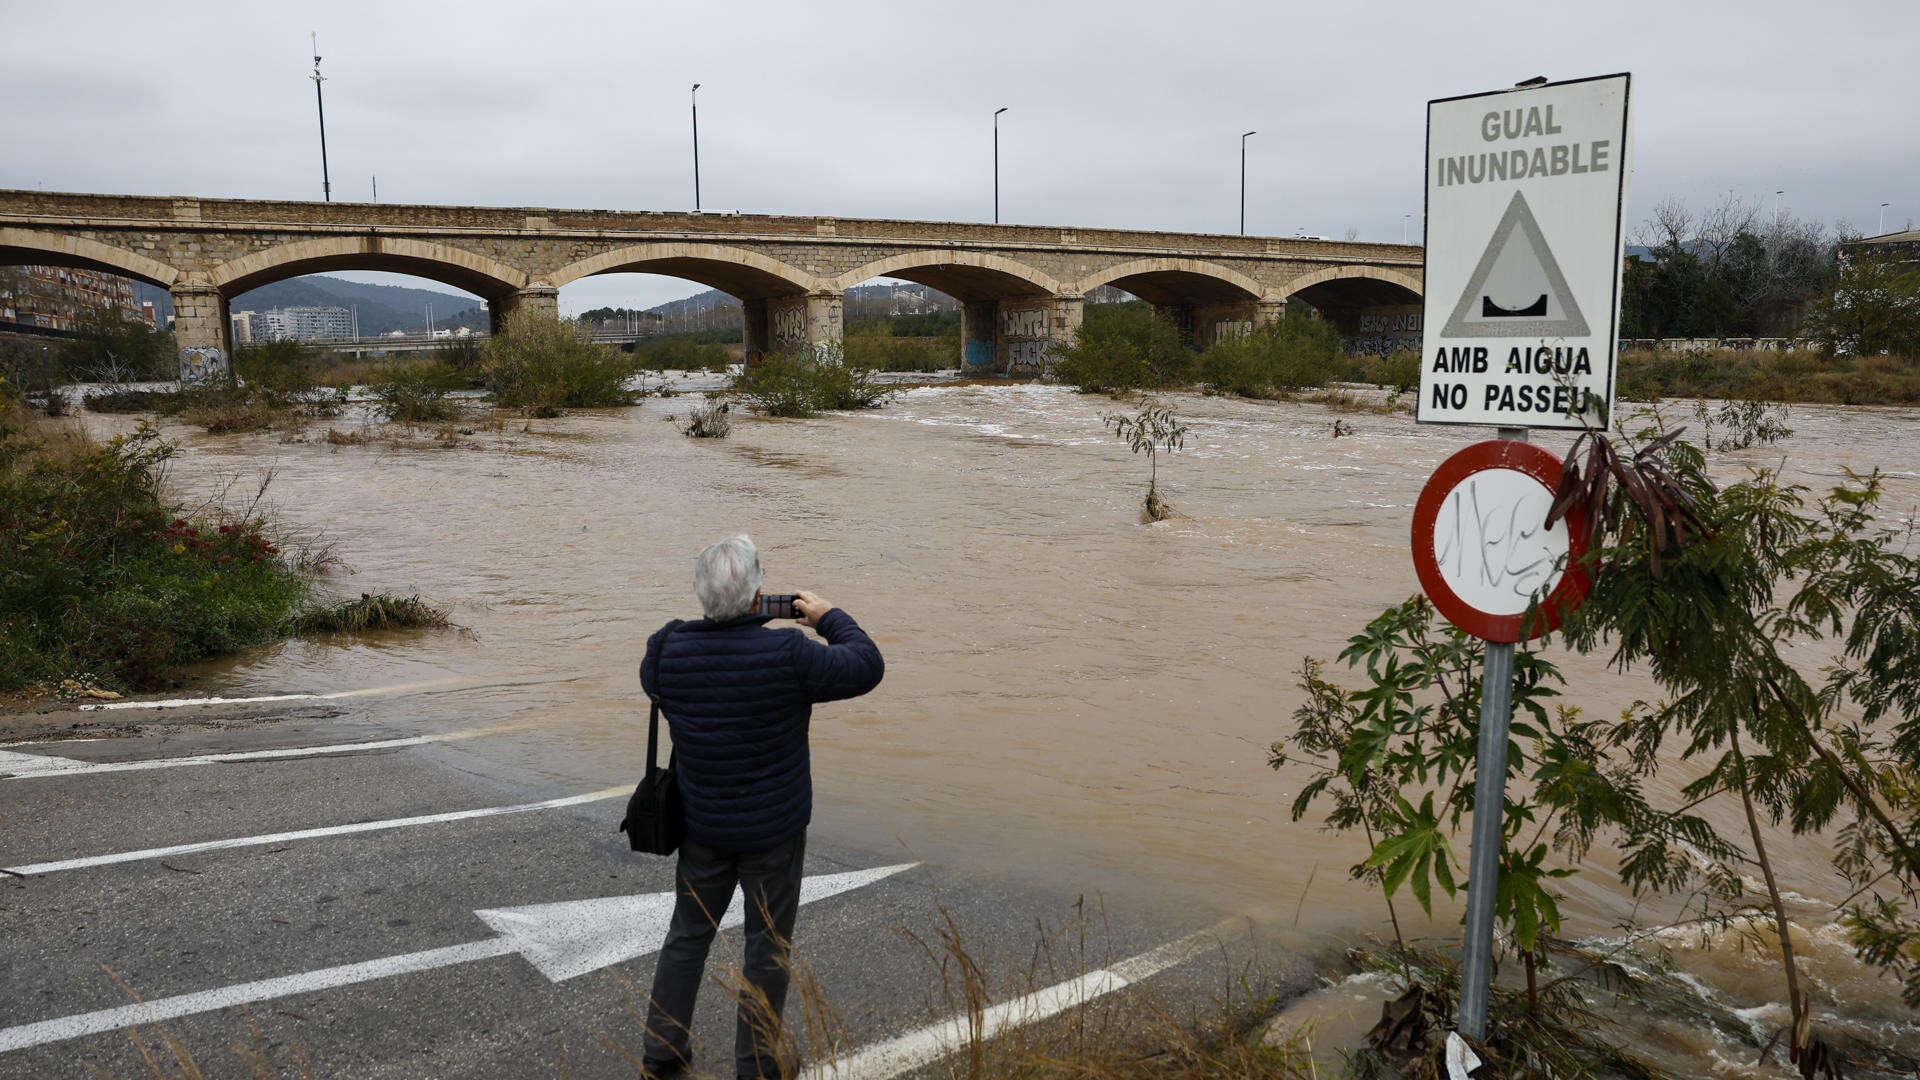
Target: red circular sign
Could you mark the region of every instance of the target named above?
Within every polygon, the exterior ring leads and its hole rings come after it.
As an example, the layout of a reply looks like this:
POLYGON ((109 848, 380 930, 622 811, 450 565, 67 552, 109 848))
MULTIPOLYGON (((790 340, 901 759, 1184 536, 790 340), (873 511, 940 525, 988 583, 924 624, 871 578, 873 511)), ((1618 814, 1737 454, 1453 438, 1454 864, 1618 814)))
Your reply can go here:
POLYGON ((1544 521, 1560 480, 1562 461, 1551 452, 1526 442, 1496 439, 1468 446, 1443 462, 1424 486, 1416 506, 1412 524, 1413 556, 1420 583, 1437 610, 1458 628, 1490 642, 1515 642, 1553 632, 1565 614, 1583 601, 1591 584, 1582 564, 1586 551, 1587 519, 1576 506, 1550 531, 1544 521), (1528 617, 1536 597, 1540 604, 1528 617))

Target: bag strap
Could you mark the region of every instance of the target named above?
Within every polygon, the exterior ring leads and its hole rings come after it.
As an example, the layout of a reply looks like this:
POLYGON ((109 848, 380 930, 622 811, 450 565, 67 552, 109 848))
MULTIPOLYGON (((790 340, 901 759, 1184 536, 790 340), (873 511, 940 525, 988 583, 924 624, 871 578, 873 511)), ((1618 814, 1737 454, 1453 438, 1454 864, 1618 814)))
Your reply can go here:
MULTIPOLYGON (((649 777, 658 771, 657 756, 657 747, 661 712, 658 699, 654 698, 651 705, 647 752, 647 770, 649 777)), ((655 684, 658 688, 658 659, 663 658, 667 644, 673 633, 683 625, 683 620, 673 620, 667 626, 666 633, 662 636, 658 655, 655 659, 655 684)), ((672 767, 672 754, 668 765, 672 767)))

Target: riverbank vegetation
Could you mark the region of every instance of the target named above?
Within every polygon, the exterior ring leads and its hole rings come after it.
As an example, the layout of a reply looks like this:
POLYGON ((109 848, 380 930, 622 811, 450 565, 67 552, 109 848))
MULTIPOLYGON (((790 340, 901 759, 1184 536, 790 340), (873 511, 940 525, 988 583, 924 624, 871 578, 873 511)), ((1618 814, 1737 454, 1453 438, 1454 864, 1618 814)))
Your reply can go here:
POLYGON ((1618 396, 1632 402, 1656 403, 1668 398, 1702 398, 1736 401, 1764 401, 1799 404, 1876 405, 1920 405, 1920 356, 1827 354, 1811 350, 1697 350, 1652 352, 1636 350, 1622 354, 1617 377, 1618 396))
POLYGON ((1412 350, 1383 356, 1353 357, 1342 354, 1339 335, 1333 324, 1297 308, 1279 320, 1222 339, 1203 348, 1187 344, 1177 326, 1141 302, 1089 306, 1076 342, 1058 351, 1051 376, 1082 391, 1114 394, 1185 388, 1264 399, 1287 399, 1340 382, 1367 382, 1404 394, 1418 384, 1419 358, 1412 350))
MULTIPOLYGON (((1636 896, 1666 895, 1685 913, 1667 928, 1748 936, 1777 956, 1790 1019, 1770 1046, 1811 1076, 1836 1075, 1839 1060, 1872 1061, 1879 1052, 1820 1020, 1842 1004, 1801 979, 1767 840, 1768 829, 1832 836, 1834 869, 1855 891, 1830 909, 1860 959, 1902 981, 1909 1004, 1920 1004, 1920 849, 1920 563, 1900 527, 1881 523, 1881 477, 1850 474, 1824 492, 1812 492, 1765 468, 1727 485, 1709 477, 1707 448, 1687 442, 1656 411, 1611 432, 1584 432, 1569 455, 1554 513, 1579 505, 1588 514, 1590 595, 1559 632, 1560 645, 1650 674, 1665 696, 1613 716, 1587 717, 1543 652, 1526 648, 1515 657, 1510 780, 1495 917, 1523 978, 1529 1010, 1561 1010, 1544 991, 1567 984, 1553 946, 1560 931, 1559 881, 1594 870, 1601 847, 1619 854, 1611 871, 1636 896), (1650 799, 1659 772, 1685 769, 1675 806, 1650 799), (1832 652, 1832 664, 1811 677, 1788 659, 1808 647, 1832 652), (1730 833, 1713 823, 1729 816, 1746 826, 1730 833)), ((1307 700, 1269 757, 1275 769, 1305 762, 1310 774, 1291 807, 1296 820, 1325 799, 1329 826, 1355 832, 1365 845, 1352 874, 1380 886, 1401 957, 1412 956, 1394 905, 1403 888, 1423 910, 1461 889, 1479 719, 1483 643, 1439 622, 1419 596, 1384 613, 1351 638, 1339 659, 1363 673, 1357 690, 1335 683, 1318 662, 1306 660, 1298 682, 1307 700)), ((1503 1075, 1527 1075, 1512 1031, 1493 1030, 1483 1053, 1503 1075)), ((1410 996, 1434 994, 1414 959, 1404 959, 1401 987, 1410 996)))
POLYGON ((264 485, 245 506, 187 506, 165 494, 162 469, 174 450, 149 423, 100 444, 76 427, 33 415, 11 384, 0 380, 0 537, 0 689, 14 690, 65 681, 110 689, 143 689, 166 685, 181 666, 287 636, 329 627, 438 625, 445 616, 423 601, 368 597, 343 605, 328 601, 317 590, 314 574, 325 560, 324 548, 291 541, 263 510, 264 485))

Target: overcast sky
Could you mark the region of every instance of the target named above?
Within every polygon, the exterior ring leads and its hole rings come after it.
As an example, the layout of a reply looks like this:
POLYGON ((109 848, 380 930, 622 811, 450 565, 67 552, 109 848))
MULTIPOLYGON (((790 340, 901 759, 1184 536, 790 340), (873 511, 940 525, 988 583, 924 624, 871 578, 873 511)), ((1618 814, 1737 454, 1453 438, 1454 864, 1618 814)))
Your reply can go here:
MULTIPOLYGON (((1001 105, 1001 217, 1008 222, 1230 232, 1237 228, 1240 132, 1248 130, 1248 232, 1400 240, 1405 214, 1419 233, 1425 100, 1503 86, 1540 73, 1556 79, 1632 70, 1637 139, 1629 218, 1671 195, 1705 203, 1730 190, 1771 207, 1776 189, 1791 212, 1872 232, 1885 201, 1888 230, 1920 215, 1920 1, 1906 0, 1433 3, 975 2, 931 4, 365 2, 307 4, 0 0, 0 99, 7 103, 0 186, 72 191, 319 199, 321 187, 308 31, 318 30, 324 63, 328 149, 335 199, 365 200, 377 174, 381 201, 636 209, 692 205, 688 87, 699 81, 702 203, 709 210, 955 220, 992 219, 992 111, 1001 105)), ((568 286, 561 299, 570 312, 606 303, 652 304, 699 290, 675 280, 616 274, 568 286)))

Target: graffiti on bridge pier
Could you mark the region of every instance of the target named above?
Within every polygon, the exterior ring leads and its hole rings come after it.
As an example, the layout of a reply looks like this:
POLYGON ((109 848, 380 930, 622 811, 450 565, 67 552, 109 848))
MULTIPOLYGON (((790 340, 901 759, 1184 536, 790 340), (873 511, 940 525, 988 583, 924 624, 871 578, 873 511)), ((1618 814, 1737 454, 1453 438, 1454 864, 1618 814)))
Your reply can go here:
POLYGON ((227 379, 230 370, 226 353, 221 347, 184 347, 179 350, 179 381, 182 386, 201 385, 227 379))

